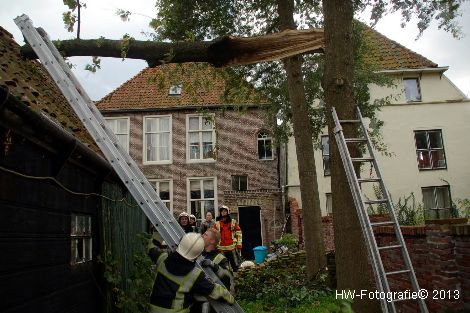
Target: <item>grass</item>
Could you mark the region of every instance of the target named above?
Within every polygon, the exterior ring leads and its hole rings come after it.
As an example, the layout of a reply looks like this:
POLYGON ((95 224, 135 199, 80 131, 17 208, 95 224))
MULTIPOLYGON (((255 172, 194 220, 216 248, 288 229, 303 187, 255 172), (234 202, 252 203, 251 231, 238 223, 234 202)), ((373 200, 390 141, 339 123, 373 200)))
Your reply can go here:
POLYGON ((334 295, 327 295, 319 298, 311 303, 303 303, 291 308, 287 308, 273 304, 267 304, 266 301, 262 300, 251 301, 243 300, 238 301, 239 303, 246 313, 315 313, 349 312, 347 304, 335 299, 334 295))

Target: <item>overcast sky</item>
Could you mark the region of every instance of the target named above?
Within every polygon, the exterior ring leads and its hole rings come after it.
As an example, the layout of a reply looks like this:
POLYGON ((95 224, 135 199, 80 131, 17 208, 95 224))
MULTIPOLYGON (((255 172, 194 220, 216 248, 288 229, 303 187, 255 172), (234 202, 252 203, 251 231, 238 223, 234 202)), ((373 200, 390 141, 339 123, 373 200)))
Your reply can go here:
MULTIPOLYGON (((387 16, 378 24, 376 29, 383 34, 412 50, 426 57, 440 66, 450 66, 446 74, 468 97, 470 93, 470 2, 465 2, 463 9, 463 17, 459 19, 465 37, 459 40, 454 39, 449 33, 437 29, 436 25, 425 31, 422 37, 415 42, 418 33, 416 27, 409 25, 404 29, 400 29, 400 19, 396 16, 387 16)), ((82 11, 81 39, 103 37, 111 39, 119 39, 126 33, 137 39, 148 39, 141 33, 150 31, 148 23, 155 12, 154 0, 88 0, 86 9, 82 11), (140 14, 132 14, 129 22, 123 22, 114 14, 118 8, 127 10, 140 14)), ((44 28, 52 39, 68 39, 73 38, 72 34, 67 32, 62 21, 62 13, 68 9, 60 0, 0 0, 2 7, 0 14, 0 25, 12 33, 18 43, 23 44, 22 34, 12 20, 17 16, 25 13, 31 18, 35 26, 44 28)), ((76 66, 75 73, 93 100, 98 100, 126 81, 131 78, 146 66, 146 62, 139 60, 102 59, 101 65, 102 69, 95 74, 83 70, 86 64, 91 62, 89 57, 75 57, 70 59, 76 66)))

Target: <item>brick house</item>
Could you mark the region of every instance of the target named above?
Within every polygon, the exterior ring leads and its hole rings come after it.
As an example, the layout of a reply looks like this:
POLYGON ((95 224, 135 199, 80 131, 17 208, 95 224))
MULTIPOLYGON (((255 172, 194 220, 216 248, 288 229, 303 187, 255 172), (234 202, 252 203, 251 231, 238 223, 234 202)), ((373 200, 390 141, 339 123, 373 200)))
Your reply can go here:
POLYGON ((154 185, 161 198, 175 216, 184 211, 196 215, 198 221, 204 218, 207 211, 217 212, 217 206, 224 204, 231 208, 231 213, 240 223, 244 236, 243 255, 251 256, 253 247, 268 243, 276 237, 276 230, 283 216, 278 170, 278 152, 271 145, 272 141, 269 130, 265 128, 263 105, 259 103, 243 103, 243 109, 236 105, 222 103, 225 81, 216 75, 215 69, 191 63, 183 65, 167 65, 154 68, 146 68, 98 102, 97 106, 145 175, 154 185))

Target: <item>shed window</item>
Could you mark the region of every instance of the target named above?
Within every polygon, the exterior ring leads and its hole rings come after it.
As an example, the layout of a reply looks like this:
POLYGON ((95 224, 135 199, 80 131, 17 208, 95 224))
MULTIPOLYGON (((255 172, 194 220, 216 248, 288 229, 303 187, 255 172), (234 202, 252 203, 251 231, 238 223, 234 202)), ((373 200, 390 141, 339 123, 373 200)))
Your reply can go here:
POLYGON ((72 214, 71 219, 71 264, 75 264, 87 262, 92 260, 92 221, 91 216, 87 215, 80 215, 72 214))

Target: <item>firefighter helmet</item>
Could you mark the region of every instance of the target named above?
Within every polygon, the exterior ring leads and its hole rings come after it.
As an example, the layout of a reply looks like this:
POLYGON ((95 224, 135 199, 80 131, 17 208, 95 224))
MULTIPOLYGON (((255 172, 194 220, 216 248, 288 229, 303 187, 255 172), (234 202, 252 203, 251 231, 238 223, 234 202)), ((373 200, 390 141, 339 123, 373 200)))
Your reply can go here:
POLYGON ((230 210, 228 206, 224 205, 221 205, 219 208, 219 212, 220 214, 223 210, 227 210, 227 214, 230 214, 230 210))
POLYGON ((201 235, 197 233, 192 232, 184 235, 181 240, 176 250, 181 256, 190 261, 194 261, 202 252, 204 249, 204 241, 201 235))
POLYGON ((187 217, 189 221, 189 214, 187 212, 183 212, 179 214, 178 219, 179 221, 181 217, 187 217))

